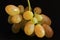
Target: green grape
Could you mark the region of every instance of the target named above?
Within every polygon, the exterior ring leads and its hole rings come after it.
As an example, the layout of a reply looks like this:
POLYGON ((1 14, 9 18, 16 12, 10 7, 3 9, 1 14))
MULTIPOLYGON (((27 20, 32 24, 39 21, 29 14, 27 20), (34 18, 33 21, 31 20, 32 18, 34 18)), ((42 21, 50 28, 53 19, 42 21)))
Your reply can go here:
POLYGON ((44 35, 48 38, 51 38, 52 37, 54 33, 52 29, 49 25, 45 24, 42 25, 46 33, 46 35, 44 35))
POLYGON ((23 13, 24 11, 24 6, 22 5, 18 5, 19 10, 20 8, 20 13, 23 13))
POLYGON ((5 10, 7 13, 8 14, 11 16, 13 16, 19 14, 20 14, 20 12, 19 8, 14 5, 7 5, 5 8, 5 10))
POLYGON ((40 7, 35 7, 34 9, 34 13, 40 14, 42 11, 40 7))
POLYGON ((35 14, 35 16, 38 21, 42 21, 43 19, 43 17, 41 15, 37 14, 35 14))
POLYGON ((12 23, 20 23, 22 20, 22 16, 20 15, 15 15, 14 17, 13 15, 11 19, 12 23))
POLYGON ((35 24, 39 22, 38 21, 35 17, 30 20, 35 24))
POLYGON ((13 17, 11 16, 9 16, 8 19, 8 23, 12 24, 11 18, 13 17))
POLYGON ((35 33, 37 37, 42 38, 45 36, 45 31, 43 27, 39 24, 38 23, 35 27, 35 33))
POLYGON ((23 18, 26 20, 31 20, 33 17, 33 13, 30 11, 26 11, 25 13, 24 11, 23 18))
POLYGON ((12 32, 14 33, 18 33, 20 29, 20 24, 13 24, 12 27, 12 32))
POLYGON ((30 21, 26 23, 24 29, 25 34, 29 36, 31 36, 34 32, 34 24, 30 21))
POLYGON ((50 25, 51 25, 51 19, 47 16, 43 14, 40 15, 43 17, 42 24, 45 24, 43 23, 50 25))

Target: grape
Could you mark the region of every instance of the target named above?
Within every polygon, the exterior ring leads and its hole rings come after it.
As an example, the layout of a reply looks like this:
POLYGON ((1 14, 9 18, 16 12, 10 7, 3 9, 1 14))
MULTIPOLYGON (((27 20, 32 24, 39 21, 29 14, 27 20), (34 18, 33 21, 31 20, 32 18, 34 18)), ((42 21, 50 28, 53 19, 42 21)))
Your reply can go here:
POLYGON ((37 14, 35 14, 35 18, 36 17, 38 21, 42 21, 43 19, 43 17, 41 15, 37 14))
POLYGON ((41 14, 43 18, 42 23, 42 24, 46 23, 45 24, 51 25, 51 19, 47 16, 43 14, 41 14))
POLYGON ((20 15, 15 15, 14 17, 13 15, 11 19, 12 23, 18 23, 22 21, 22 16, 20 15))
POLYGON ((47 39, 48 38, 51 38, 53 36, 53 32, 52 28, 48 25, 46 24, 44 24, 42 25, 45 30, 46 34, 47 39))
POLYGON ((37 17, 36 19, 35 17, 30 20, 35 24, 38 23, 37 17))
POLYGON ((40 7, 35 7, 34 9, 34 13, 40 14, 42 11, 40 7))
POLYGON ((14 33, 18 33, 20 29, 20 24, 16 23, 18 24, 13 24, 12 29, 13 34, 14 33))
POLYGON ((14 5, 7 5, 5 8, 5 10, 7 13, 8 14, 11 16, 13 16, 19 14, 20 12, 19 8, 14 5))
MULTIPOLYGON (((25 9, 25 11, 29 11, 28 5, 25 9)), ((32 11, 32 8, 31 9, 32 11)))
POLYGON ((20 8, 20 13, 23 13, 24 11, 24 6, 22 5, 18 5, 19 10, 20 8))
POLYGON ((26 11, 25 13, 24 11, 23 18, 26 20, 31 20, 33 17, 33 13, 30 11, 26 11))
POLYGON ((11 16, 9 16, 8 19, 8 23, 12 24, 11 18, 13 17, 11 16))
POLYGON ((45 36, 45 31, 43 27, 39 24, 38 23, 35 27, 35 33, 37 37, 42 38, 45 36))
POLYGON ((29 22, 25 24, 24 31, 26 35, 31 36, 33 34, 34 30, 34 24, 29 21, 29 22))
POLYGON ((25 11, 28 11, 30 9, 27 7, 26 6, 25 11))

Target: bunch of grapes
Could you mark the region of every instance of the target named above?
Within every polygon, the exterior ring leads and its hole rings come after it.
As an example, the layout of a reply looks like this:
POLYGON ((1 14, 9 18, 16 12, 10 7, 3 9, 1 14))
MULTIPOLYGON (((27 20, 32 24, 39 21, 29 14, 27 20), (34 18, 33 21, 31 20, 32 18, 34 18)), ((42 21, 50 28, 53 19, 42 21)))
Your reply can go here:
POLYGON ((7 5, 5 8, 5 10, 9 16, 8 19, 8 21, 11 25, 12 23, 12 32, 14 33, 18 33, 20 29, 24 29, 23 30, 27 36, 32 36, 33 34, 40 38, 43 38, 45 35, 47 38, 51 38, 53 35, 53 31, 51 27, 50 28, 51 23, 51 19, 47 16, 43 14, 42 15, 42 11, 40 7, 35 7, 33 11, 32 13, 32 11, 31 4, 30 6, 30 2, 31 1, 27 0, 28 2, 28 7, 24 8, 24 6, 22 5, 14 6, 16 5, 7 5))

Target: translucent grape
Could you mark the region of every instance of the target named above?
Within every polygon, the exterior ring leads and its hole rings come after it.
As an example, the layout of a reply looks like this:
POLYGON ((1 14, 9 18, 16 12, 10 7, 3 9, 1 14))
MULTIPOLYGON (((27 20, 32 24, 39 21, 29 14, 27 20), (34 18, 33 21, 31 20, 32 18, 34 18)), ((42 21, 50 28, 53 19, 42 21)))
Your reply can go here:
POLYGON ((20 23, 22 20, 22 16, 20 15, 15 15, 14 17, 13 15, 11 19, 12 23, 20 23))
POLYGON ((41 14, 43 18, 42 23, 42 24, 46 23, 45 24, 51 25, 51 19, 47 16, 43 14, 41 14))
POLYGON ((45 31, 43 27, 39 24, 38 23, 35 27, 35 33, 37 37, 42 38, 45 36, 45 31))
POLYGON ((49 25, 45 24, 43 24, 43 27, 46 33, 46 37, 49 38, 51 38, 52 37, 54 33, 52 29, 49 25))
POLYGON ((33 17, 31 20, 34 24, 38 23, 38 22, 37 18, 33 17))
POLYGON ((42 21, 43 19, 43 17, 41 15, 37 14, 35 14, 35 18, 36 17, 38 21, 42 21))
POLYGON ((23 13, 24 11, 24 6, 22 5, 18 5, 19 10, 20 8, 20 13, 23 13))
POLYGON ((33 17, 33 13, 30 11, 26 11, 25 13, 24 11, 23 18, 26 20, 31 20, 33 17))
POLYGON ((5 8, 5 10, 7 13, 8 14, 11 16, 13 16, 19 14, 20 12, 19 8, 14 5, 7 5, 5 8))
POLYGON ((40 14, 42 11, 40 7, 35 7, 34 9, 34 13, 40 14))
POLYGON ((33 24, 30 22, 29 22, 25 25, 24 30, 25 34, 29 36, 33 34, 34 30, 34 24, 33 24))

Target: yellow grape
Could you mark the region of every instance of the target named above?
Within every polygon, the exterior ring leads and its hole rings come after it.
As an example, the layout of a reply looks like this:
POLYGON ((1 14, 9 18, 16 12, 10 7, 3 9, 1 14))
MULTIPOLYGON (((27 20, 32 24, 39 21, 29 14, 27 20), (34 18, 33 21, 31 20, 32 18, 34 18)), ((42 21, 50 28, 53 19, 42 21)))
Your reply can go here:
POLYGON ((51 38, 52 37, 54 33, 52 29, 49 25, 45 24, 42 25, 45 31, 46 35, 44 35, 48 38, 51 38))
POLYGON ((35 18, 36 17, 38 21, 42 21, 43 19, 43 17, 41 15, 37 14, 35 14, 35 18))
POLYGON ((42 38, 45 36, 45 31, 43 27, 39 24, 38 23, 35 27, 35 33, 37 37, 42 38))
POLYGON ((38 22, 37 18, 33 17, 31 20, 34 24, 38 23, 38 22))
POLYGON ((34 9, 34 13, 40 14, 42 11, 40 7, 35 7, 34 9))
POLYGON ((26 20, 31 20, 33 17, 33 13, 30 11, 26 11, 25 13, 24 11, 23 18, 26 20))
POLYGON ((9 16, 8 19, 8 23, 12 24, 11 18, 13 17, 11 16, 9 16))
POLYGON ((43 18, 42 23, 42 24, 46 23, 45 24, 51 25, 51 19, 47 16, 43 14, 41 14, 43 18))
POLYGON ((19 10, 20 8, 20 13, 23 13, 24 11, 24 6, 22 5, 18 5, 19 10))
POLYGON ((12 32, 14 33, 18 33, 20 29, 20 24, 13 24, 12 27, 12 32))
POLYGON ((7 13, 8 14, 11 16, 13 16, 19 14, 20 12, 19 8, 14 5, 7 5, 5 8, 5 10, 7 13))
POLYGON ((20 23, 22 20, 22 16, 20 15, 15 15, 14 17, 13 15, 11 19, 12 23, 20 23))
POLYGON ((33 34, 34 30, 34 24, 29 21, 30 22, 27 22, 24 28, 24 31, 26 35, 31 36, 33 34))

